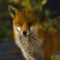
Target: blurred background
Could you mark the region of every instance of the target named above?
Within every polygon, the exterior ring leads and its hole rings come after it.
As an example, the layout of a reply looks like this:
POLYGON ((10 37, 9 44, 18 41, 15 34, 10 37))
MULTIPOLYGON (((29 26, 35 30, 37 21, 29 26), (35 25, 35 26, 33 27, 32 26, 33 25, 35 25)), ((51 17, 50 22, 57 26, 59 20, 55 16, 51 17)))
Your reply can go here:
MULTIPOLYGON (((11 18, 8 10, 8 6, 9 4, 13 5, 19 9, 24 9, 26 7, 30 10, 28 11, 32 11, 33 10, 34 12, 33 8, 38 8, 35 10, 40 18, 40 22, 50 20, 51 18, 51 20, 57 17, 60 17, 60 0, 0 0, 0 59, 3 60, 9 60, 7 59, 12 60, 24 60, 23 56, 22 56, 21 52, 18 51, 20 51, 18 47, 14 44, 13 38, 13 34, 12 31, 13 33, 12 24, 12 18, 11 18)), ((50 22, 49 24, 51 24, 50 22)), ((60 22, 59 23, 60 25, 60 22)))

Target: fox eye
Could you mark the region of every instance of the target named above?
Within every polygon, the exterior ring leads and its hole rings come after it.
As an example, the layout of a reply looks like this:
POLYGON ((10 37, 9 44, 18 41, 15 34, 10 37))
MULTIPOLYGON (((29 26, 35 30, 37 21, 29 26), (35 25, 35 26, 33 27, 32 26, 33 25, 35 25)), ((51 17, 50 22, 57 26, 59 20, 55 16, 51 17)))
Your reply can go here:
POLYGON ((18 27, 19 26, 23 24, 21 22, 17 22, 18 27))
POLYGON ((30 26, 34 25, 34 21, 32 21, 27 24, 30 26))

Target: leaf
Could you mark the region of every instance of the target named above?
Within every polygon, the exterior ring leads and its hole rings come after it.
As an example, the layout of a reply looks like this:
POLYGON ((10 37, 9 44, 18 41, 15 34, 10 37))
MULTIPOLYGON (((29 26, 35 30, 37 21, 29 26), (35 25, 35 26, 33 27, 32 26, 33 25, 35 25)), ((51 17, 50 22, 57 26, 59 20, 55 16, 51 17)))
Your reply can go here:
POLYGON ((18 4, 20 1, 21 0, 13 0, 14 2, 18 4))
POLYGON ((21 2, 21 4, 24 8, 25 7, 28 5, 24 2, 21 2))
POLYGON ((41 4, 44 5, 47 3, 47 0, 42 0, 41 4))

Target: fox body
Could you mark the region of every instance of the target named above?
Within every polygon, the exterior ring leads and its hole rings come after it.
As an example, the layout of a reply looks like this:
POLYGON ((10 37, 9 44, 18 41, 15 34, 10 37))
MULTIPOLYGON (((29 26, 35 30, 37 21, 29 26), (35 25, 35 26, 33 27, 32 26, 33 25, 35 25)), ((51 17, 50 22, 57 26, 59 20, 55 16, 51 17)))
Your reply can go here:
POLYGON ((12 6, 9 6, 9 10, 12 18, 13 18, 13 26, 14 38, 15 42, 21 50, 23 54, 26 59, 27 60, 50 60, 51 56, 60 51, 60 40, 59 37, 60 39, 60 34, 57 32, 48 31, 44 31, 44 26, 41 24, 39 24, 39 19, 37 15, 36 17, 36 15, 31 13, 31 12, 25 10, 21 11, 12 6))

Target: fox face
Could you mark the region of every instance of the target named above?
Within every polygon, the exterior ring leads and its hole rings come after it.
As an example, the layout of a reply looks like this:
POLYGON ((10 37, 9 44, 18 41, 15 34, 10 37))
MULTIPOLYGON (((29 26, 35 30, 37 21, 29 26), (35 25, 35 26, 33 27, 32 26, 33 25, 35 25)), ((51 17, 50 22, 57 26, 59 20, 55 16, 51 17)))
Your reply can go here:
POLYGON ((20 17, 18 18, 13 19, 18 21, 14 21, 14 25, 17 30, 17 32, 20 32, 22 36, 27 36, 31 34, 33 30, 31 29, 35 29, 36 31, 36 25, 37 25, 35 21, 30 19, 26 19, 26 16, 25 18, 20 16, 19 15, 19 14, 15 17, 20 17), (30 21, 29 22, 29 20, 30 20, 30 21))
MULTIPOLYGON (((39 21, 38 22, 38 17, 37 17, 33 14, 30 12, 25 10, 25 9, 21 11, 16 9, 17 8, 13 8, 13 6, 10 10, 10 13, 13 19, 13 25, 14 27, 17 31, 19 33, 23 36, 28 36, 32 34, 32 33, 36 33, 38 29, 37 26, 37 25, 39 21)), ((11 7, 11 6, 10 5, 10 7, 11 7)))

